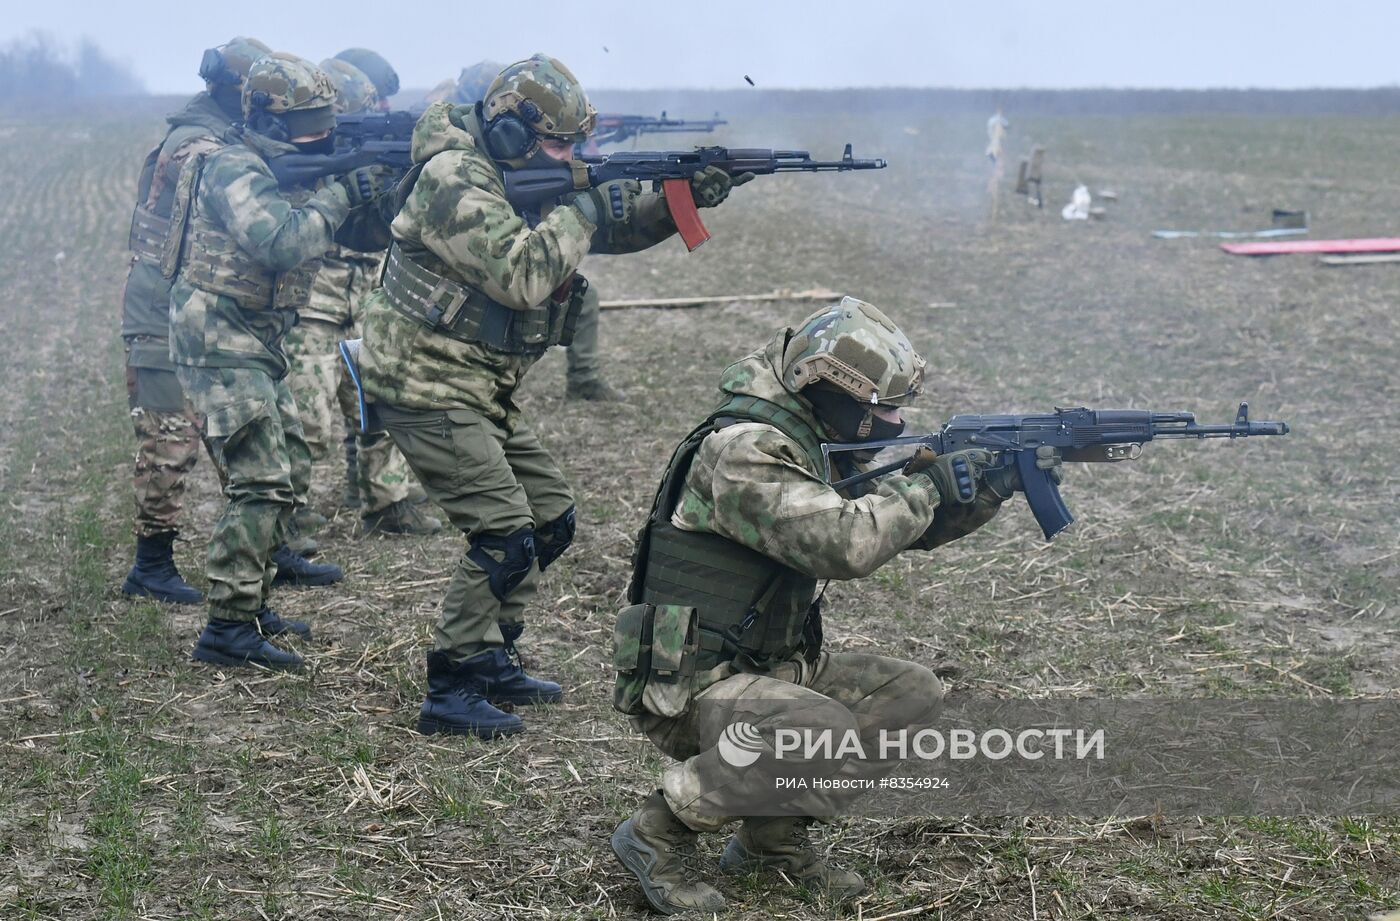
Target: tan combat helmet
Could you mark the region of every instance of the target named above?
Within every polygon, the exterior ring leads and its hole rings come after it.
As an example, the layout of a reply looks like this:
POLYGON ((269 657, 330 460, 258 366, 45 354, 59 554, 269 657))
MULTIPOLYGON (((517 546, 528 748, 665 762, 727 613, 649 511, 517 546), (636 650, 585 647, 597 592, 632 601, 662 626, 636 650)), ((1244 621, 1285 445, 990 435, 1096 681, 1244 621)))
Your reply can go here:
POLYGON ((335 55, 336 59, 342 60, 352 65, 368 76, 374 85, 379 99, 386 101, 399 92, 400 86, 399 76, 396 71, 381 54, 366 48, 349 48, 335 55))
POLYGON ((454 85, 450 98, 457 104, 472 105, 483 99, 497 76, 505 68, 497 62, 486 60, 462 69, 454 85))
POLYGON ((596 114, 577 78, 559 60, 537 53, 529 59, 506 66, 492 81, 483 98, 482 117, 487 126, 487 150, 495 159, 515 167, 523 166, 536 149, 538 138, 543 137, 582 143, 593 130, 596 114), (494 123, 500 118, 510 130, 498 133, 494 123), (496 142, 498 137, 508 138, 505 144, 496 142))
POLYGON ((336 89, 337 100, 335 106, 336 114, 353 114, 375 110, 378 104, 378 95, 374 84, 365 73, 353 65, 339 58, 330 58, 321 62, 320 67, 330 78, 336 89))
POLYGON ((242 99, 244 113, 249 129, 282 141, 319 134, 334 128, 334 107, 337 97, 335 86, 328 75, 310 62, 291 54, 275 52, 258 59, 250 69, 244 84, 242 99))
POLYGON ((811 385, 822 382, 832 385, 861 403, 894 407, 906 405, 920 393, 926 363, 914 350, 906 335, 884 314, 869 303, 847 296, 839 303, 810 315, 793 333, 784 352, 781 374, 784 387, 794 394, 811 385))

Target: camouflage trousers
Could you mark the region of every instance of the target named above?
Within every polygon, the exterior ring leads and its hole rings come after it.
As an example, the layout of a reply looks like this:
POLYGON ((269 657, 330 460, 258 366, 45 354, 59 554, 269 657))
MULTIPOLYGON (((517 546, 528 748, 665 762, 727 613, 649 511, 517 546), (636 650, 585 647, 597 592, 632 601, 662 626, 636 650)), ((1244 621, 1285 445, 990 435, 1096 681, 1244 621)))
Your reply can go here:
POLYGON ((300 412, 305 439, 313 460, 324 460, 339 443, 335 436, 336 417, 342 419, 347 431, 357 433, 357 487, 361 500, 361 515, 377 512, 407 497, 409 492, 409 468, 387 433, 358 434, 358 401, 355 389, 338 351, 339 341, 354 336, 354 329, 314 319, 303 319, 288 336, 285 345, 290 367, 288 380, 300 412))
POLYGON ((126 339, 126 379, 129 407, 137 442, 133 476, 135 503, 134 534, 139 539, 178 530, 188 475, 194 467, 198 457, 202 421, 186 397, 169 362, 167 340, 161 337, 139 336, 126 339))
POLYGON ((747 815, 839 815, 850 792, 778 787, 777 777, 835 780, 837 787, 887 771, 890 763, 872 759, 808 757, 801 750, 776 757, 773 742, 776 729, 830 731, 838 741, 854 729, 868 753, 878 753, 880 730, 896 731, 931 720, 943 695, 942 683, 930 670, 914 662, 869 654, 821 653, 814 664, 797 658, 765 671, 735 672, 701 690, 681 716, 668 718, 646 714, 633 721, 661 751, 678 761, 663 772, 662 790, 673 812, 694 831, 714 831, 747 815), (765 742, 755 761, 742 767, 727 762, 719 745, 727 729, 736 722, 748 722, 765 742))
POLYGON ((205 418, 205 441, 222 478, 227 504, 210 537, 207 564, 211 618, 252 621, 265 604, 276 569, 270 558, 273 550, 282 543, 297 494, 305 494, 309 482, 311 462, 294 398, 285 380, 275 380, 263 370, 248 368, 207 368, 180 365, 175 370, 192 404, 205 418))
POLYGON ((460 660, 505 642, 499 626, 524 624, 524 610, 537 591, 539 567, 532 564, 522 580, 500 598, 491 588, 491 573, 471 555, 471 545, 479 538, 505 538, 552 523, 572 508, 575 503, 561 472, 550 455, 515 413, 509 425, 493 422, 469 410, 410 411, 380 403, 378 409, 386 427, 429 496, 467 538, 469 545, 453 573, 435 630, 436 646, 460 660))
POLYGON ((596 290, 590 285, 579 307, 572 340, 566 350, 568 379, 576 383, 593 380, 599 377, 599 351, 600 300, 596 290))

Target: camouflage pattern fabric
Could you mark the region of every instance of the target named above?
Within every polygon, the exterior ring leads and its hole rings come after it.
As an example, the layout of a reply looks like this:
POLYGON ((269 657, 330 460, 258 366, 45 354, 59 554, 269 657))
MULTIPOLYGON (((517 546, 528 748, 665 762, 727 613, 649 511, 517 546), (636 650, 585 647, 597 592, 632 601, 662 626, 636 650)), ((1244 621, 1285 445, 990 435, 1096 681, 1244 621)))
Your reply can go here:
POLYGON ((726 763, 716 747, 729 724, 741 720, 752 725, 763 739, 772 740, 777 729, 831 730, 837 739, 855 729, 867 751, 876 753, 881 730, 894 731, 931 720, 944 693, 941 681, 923 665, 894 658, 859 653, 822 653, 814 664, 798 658, 763 672, 735 673, 703 690, 685 714, 670 718, 648 715, 634 719, 634 723, 661 751, 678 761, 663 772, 662 789, 672 812, 694 831, 714 831, 747 814, 837 815, 838 807, 831 795, 811 789, 782 792, 774 781, 777 776, 846 780, 877 775, 889 767, 878 759, 803 759, 800 752, 787 752, 780 761, 766 745, 755 762, 740 769, 726 763))
MULTIPOLYGON (((195 466, 201 441, 202 419, 186 398, 172 370, 134 366, 129 359, 126 371, 129 408, 138 445, 133 474, 135 505, 134 533, 138 539, 178 530, 188 474, 195 466)), ((156 344, 163 352, 167 347, 165 338, 133 337, 126 348, 156 344)), ((163 359, 168 366, 168 354, 163 359)))
POLYGON ((321 62, 319 66, 331 79, 336 89, 336 102, 334 107, 337 114, 357 113, 377 108, 379 98, 374 84, 366 74, 357 67, 347 61, 331 57, 321 62))
MULTIPOLYGON (((517 418, 513 425, 499 425, 470 410, 417 412, 385 407, 381 413, 389 433, 430 497, 469 541, 482 534, 506 536, 526 528, 535 528, 559 518, 575 503, 559 468, 529 428, 517 418)), ((535 566, 502 602, 491 592, 487 571, 464 553, 457 562, 434 633, 436 646, 459 661, 504 642, 499 625, 524 623, 524 610, 537 591, 538 570, 535 566)))
POLYGON ((481 98, 483 118, 487 122, 508 111, 516 114, 538 135, 568 139, 582 144, 592 132, 596 121, 596 111, 589 102, 579 82, 569 69, 556 59, 542 54, 537 54, 528 59, 508 65, 497 75, 481 98))
MULTIPOLYGON (((392 226, 393 235, 406 255, 425 268, 477 289, 509 308, 524 310, 542 305, 550 293, 571 277, 594 242, 595 228, 575 206, 553 208, 532 226, 506 201, 502 171, 481 148, 479 123, 472 111, 441 102, 426 109, 413 134, 413 160, 425 165, 392 226)), ((375 400, 409 409, 469 409, 492 421, 510 426, 517 411, 513 394, 537 356, 507 354, 435 333, 396 311, 379 291, 366 304, 362 361, 366 390, 375 400)), ((653 244, 676 232, 660 195, 643 195, 634 224, 598 246, 597 252, 630 252, 653 244)))
POLYGON ((794 329, 781 359, 783 387, 794 393, 821 380, 835 385, 861 403, 879 403, 890 406, 904 405, 919 395, 926 363, 915 351, 904 333, 882 312, 869 303, 847 296, 840 303, 815 312, 794 329))
POLYGON ((287 382, 275 379, 259 368, 177 366, 176 372, 195 409, 205 417, 205 435, 210 454, 220 471, 228 504, 211 533, 207 561, 211 618, 252 621, 266 602, 276 568, 270 561, 272 551, 283 542, 296 495, 305 494, 310 475, 310 454, 304 440, 295 402, 287 382))
POLYGON ((285 52, 274 52, 257 60, 249 70, 244 84, 243 95, 245 116, 251 112, 250 100, 263 93, 265 102, 256 107, 273 115, 334 106, 337 98, 336 88, 329 75, 309 61, 285 52))
MULTIPOLYGON (((242 142, 219 150, 205 159, 198 181, 185 245, 201 240, 214 240, 232 250, 218 253, 217 281, 232 287, 251 277, 287 272, 330 251, 334 235, 349 213, 348 198, 339 184, 330 183, 296 197, 305 199, 296 205, 280 191, 263 157, 296 149, 247 132, 242 142)), ((211 367, 257 367, 278 379, 287 371, 282 341, 296 319, 292 310, 272 310, 272 303, 244 303, 234 297, 202 290, 186 280, 192 260, 187 257, 171 293, 170 333, 172 359, 178 364, 211 367)))
MULTIPOLYGON (((338 418, 347 431, 358 432, 358 404, 354 386, 345 370, 338 348, 339 341, 357 336, 354 324, 343 326, 305 319, 287 337, 286 350, 290 363, 289 385, 292 389, 302 421, 305 438, 314 461, 325 460, 341 442, 336 429, 338 418)), ((408 496, 410 470, 388 435, 381 433, 368 435, 356 433, 357 481, 355 485, 361 499, 361 515, 377 512, 408 496)))

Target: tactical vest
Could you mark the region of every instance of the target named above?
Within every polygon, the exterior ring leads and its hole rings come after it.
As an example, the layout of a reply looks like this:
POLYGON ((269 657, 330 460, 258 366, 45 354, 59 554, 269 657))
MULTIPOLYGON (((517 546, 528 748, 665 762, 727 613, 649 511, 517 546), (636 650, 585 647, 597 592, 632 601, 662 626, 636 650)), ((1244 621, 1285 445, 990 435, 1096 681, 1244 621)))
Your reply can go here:
POLYGON ((741 656, 760 668, 786 660, 799 651, 814 660, 821 647, 820 599, 813 601, 818 581, 720 535, 680 530, 670 522, 696 451, 707 436, 735 422, 759 422, 775 427, 799 444, 818 469, 821 463, 820 438, 803 418, 776 404, 752 396, 733 396, 679 445, 666 468, 646 524, 638 536, 628 597, 630 603, 677 604, 697 608, 699 643, 695 668, 697 673, 741 656))
POLYGON ((169 215, 159 213, 159 206, 151 207, 151 190, 160 153, 164 145, 158 145, 147 154, 138 182, 137 204, 134 210, 128 236, 128 249, 134 254, 157 264, 161 259, 170 227, 169 215))
MULTIPOLYGON (((397 311, 434 332, 456 340, 511 354, 539 355, 554 345, 571 345, 580 309, 589 282, 577 273, 564 281, 541 306, 519 311, 499 303, 479 290, 433 271, 404 253, 396 241, 390 248, 381 284, 387 300, 397 311)), ((396 187, 396 213, 403 209, 427 161, 413 166, 396 187)), ((478 131, 465 127, 480 146, 484 144, 478 131)))
MULTIPOLYGON (((187 282, 204 291, 233 298, 244 310, 296 310, 309 301, 312 282, 321 265, 321 258, 310 259, 285 272, 271 271, 248 255, 230 234, 201 210, 199 203, 199 185, 207 155, 201 154, 185 164, 177 183, 171 216, 171 231, 161 262, 162 273, 171 278, 178 271, 187 282)), ((300 189, 288 198, 293 207, 302 207, 312 194, 310 189, 300 189)))

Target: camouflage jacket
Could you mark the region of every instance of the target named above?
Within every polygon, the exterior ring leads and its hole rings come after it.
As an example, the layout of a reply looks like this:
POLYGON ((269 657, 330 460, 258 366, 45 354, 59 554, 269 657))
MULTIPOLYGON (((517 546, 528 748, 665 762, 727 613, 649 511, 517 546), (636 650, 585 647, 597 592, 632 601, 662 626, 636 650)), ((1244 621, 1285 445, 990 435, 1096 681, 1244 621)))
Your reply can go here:
MULTIPOLYGON (((171 281, 160 272, 157 233, 151 230, 142 232, 135 227, 152 215, 161 220, 169 220, 177 178, 184 163, 193 156, 210 153, 226 143, 225 136, 232 126, 229 117, 208 93, 200 93, 191 99, 183 109, 167 118, 169 129, 161 144, 148 157, 138 185, 137 214, 133 216, 132 254, 122 298, 121 336, 126 337, 149 337, 164 340, 169 336, 169 308, 171 281)), ((138 366, 170 369, 168 346, 161 343, 134 343, 129 360, 138 366)))
POLYGON ((324 256, 312 282, 308 305, 299 311, 302 322, 310 320, 327 323, 349 330, 357 326, 361 318, 364 302, 378 285, 385 256, 385 252, 362 252, 337 245, 331 252, 324 256))
POLYGON ((257 367, 279 378, 288 368, 281 342, 296 319, 296 309, 306 304, 314 261, 331 249, 336 233, 350 212, 346 191, 336 183, 319 182, 317 189, 280 190, 264 160, 291 147, 245 131, 239 141, 186 168, 200 171, 192 178, 182 174, 181 183, 191 182, 192 198, 179 271, 170 296, 171 358, 177 364, 214 367, 257 367), (304 277, 290 273, 302 268, 304 277), (258 288, 256 296, 243 293, 258 288))
MULTIPOLYGON (((483 150, 480 125, 473 109, 440 102, 428 107, 417 124, 412 141, 412 157, 423 168, 392 225, 392 236, 406 256, 427 269, 478 290, 512 310, 535 309, 573 275, 587 252, 633 252, 656 243, 676 232, 660 194, 644 194, 632 224, 604 239, 576 207, 562 205, 547 212, 532 226, 506 199, 502 169, 483 150)), ((378 291, 365 306, 362 370, 365 389, 373 399, 413 410, 468 408, 498 422, 515 415, 514 393, 537 355, 508 354, 445 336, 396 311, 378 291)))
MULTIPOLYGON (((853 579, 868 575, 905 549, 929 549, 967 534, 989 521, 1001 503, 986 489, 972 505, 943 510, 934 482, 924 474, 884 476, 873 490, 854 499, 832 490, 806 451, 774 426, 745 421, 709 434, 696 452, 671 521, 678 529, 717 534, 815 579, 853 579)), ((757 396, 804 417, 815 430, 822 431, 808 403, 785 390, 778 372, 790 330, 784 330, 761 350, 728 367, 720 384, 727 400, 733 394, 757 396)))

